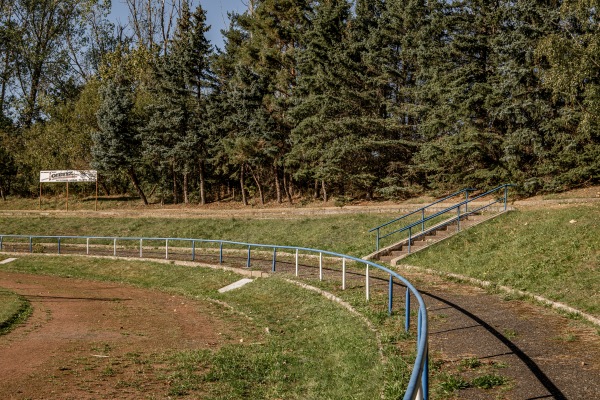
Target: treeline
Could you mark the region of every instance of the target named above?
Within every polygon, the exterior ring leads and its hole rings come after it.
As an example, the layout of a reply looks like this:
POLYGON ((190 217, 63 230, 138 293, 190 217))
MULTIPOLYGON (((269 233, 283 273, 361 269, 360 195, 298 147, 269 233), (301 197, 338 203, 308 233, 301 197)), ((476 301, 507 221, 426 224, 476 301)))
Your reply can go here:
POLYGON ((507 182, 517 183, 522 194, 556 191, 600 182, 600 0, 541 1, 413 0, 249 0, 247 13, 231 15, 223 49, 216 49, 206 40, 206 15, 201 5, 182 0, 169 5, 159 0, 126 0, 131 13, 125 27, 107 22, 108 5, 100 0, 0 0, 0 109, 0 194, 30 195, 36 193, 39 169, 99 169, 105 193, 135 192, 144 201, 205 203, 225 199, 290 202, 298 198, 402 198, 423 191, 444 191, 468 186, 484 188, 507 182))

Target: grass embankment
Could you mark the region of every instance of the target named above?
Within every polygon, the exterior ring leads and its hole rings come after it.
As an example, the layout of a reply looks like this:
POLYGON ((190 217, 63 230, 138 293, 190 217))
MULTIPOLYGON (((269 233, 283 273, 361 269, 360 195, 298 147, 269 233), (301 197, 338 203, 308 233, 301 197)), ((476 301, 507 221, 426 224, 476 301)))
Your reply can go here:
POLYGON ((10 291, 0 288, 0 335, 4 334, 8 332, 21 322, 25 320, 30 315, 31 311, 30 303, 22 297, 10 291))
MULTIPOLYGON (((382 387, 386 387, 386 398, 399 398, 409 368, 402 358, 394 353, 397 346, 391 343, 387 363, 381 363, 375 336, 362 321, 338 305, 318 295, 276 278, 258 280, 242 289, 220 294, 215 290, 236 280, 240 277, 223 271, 130 261, 109 260, 74 257, 51 257, 27 256, 0 267, 5 270, 124 282, 147 288, 154 288, 203 300, 221 300, 232 306, 236 312, 251 316, 253 320, 246 320, 238 333, 244 338, 243 343, 229 344, 217 350, 188 351, 175 354, 136 356, 135 365, 146 364, 146 376, 164 380, 168 387, 168 395, 200 394, 207 399, 250 398, 323 399, 378 398, 382 387), (385 376, 391 376, 394 381, 385 383, 385 376)), ((135 382, 123 382, 127 375, 120 372, 130 364, 124 362, 109 366, 117 384, 135 388, 135 382)), ((401 318, 398 318, 398 327, 387 324, 389 329, 400 330, 401 318)))
POLYGON ((406 258, 404 263, 445 272, 456 273, 540 295, 555 301, 562 302, 596 316, 600 316, 600 203, 548 209, 529 209, 514 211, 466 231, 437 245, 406 258))
POLYGON ((284 219, 242 219, 238 218, 220 219, 141 218, 109 218, 77 217, 33 216, 28 217, 12 216, 0 216, 0 234, 62 235, 85 236, 109 236, 126 237, 130 236, 157 237, 170 237, 229 240, 262 244, 275 244, 307 247, 334 251, 356 256, 362 256, 373 251, 375 236, 367 231, 374 226, 389 220, 394 216, 386 215, 353 214, 311 218, 303 217, 284 219))

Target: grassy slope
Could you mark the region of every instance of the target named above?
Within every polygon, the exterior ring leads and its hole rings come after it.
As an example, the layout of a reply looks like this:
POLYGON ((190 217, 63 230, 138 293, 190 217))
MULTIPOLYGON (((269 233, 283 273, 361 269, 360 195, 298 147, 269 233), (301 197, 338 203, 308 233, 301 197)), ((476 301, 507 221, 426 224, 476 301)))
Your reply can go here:
POLYGON ((405 259, 404 263, 448 272, 453 272, 523 290, 565 303, 595 315, 600 315, 600 203, 549 209, 529 209, 512 212, 464 232, 448 240, 405 259))
POLYGON ((22 297, 14 293, 1 288, 0 289, 0 335, 9 331, 17 324, 27 318, 30 313, 31 309, 28 301, 22 297))
POLYGON ((154 218, 92 218, 70 217, 62 218, 42 216, 38 217, 0 217, 0 234, 73 235, 171 237, 234 240, 246 242, 266 244, 292 245, 338 251, 349 255, 362 256, 374 250, 374 235, 367 232, 370 228, 392 218, 388 215, 355 214, 308 218, 256 220, 248 219, 176 219, 154 218))

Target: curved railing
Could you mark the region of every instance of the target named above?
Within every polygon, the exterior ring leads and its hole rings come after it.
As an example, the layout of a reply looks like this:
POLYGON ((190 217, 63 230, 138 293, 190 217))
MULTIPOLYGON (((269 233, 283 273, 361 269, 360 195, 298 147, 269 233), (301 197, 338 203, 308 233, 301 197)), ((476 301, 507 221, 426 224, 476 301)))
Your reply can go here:
MULTIPOLYGON (((13 251, 19 250, 33 253, 40 244, 48 245, 48 240, 56 243, 57 254, 63 254, 68 245, 69 254, 83 254, 90 255, 93 250, 109 248, 109 252, 114 256, 132 253, 144 257, 144 242, 149 243, 164 242, 164 255, 166 260, 174 253, 170 251, 169 243, 185 243, 189 246, 182 248, 190 251, 185 255, 195 262, 199 245, 208 244, 216 247, 209 249, 218 255, 218 262, 222 264, 227 250, 247 251, 245 266, 250 269, 252 261, 252 251, 262 250, 261 255, 266 250, 272 251, 271 271, 275 272, 277 268, 277 253, 286 252, 295 258, 295 275, 299 277, 299 253, 317 255, 319 262, 319 280, 323 280, 323 257, 340 259, 342 264, 342 289, 346 289, 346 262, 351 261, 364 266, 365 292, 367 302, 370 297, 370 267, 382 271, 389 276, 388 295, 388 313, 392 314, 394 279, 400 282, 406 287, 405 302, 405 330, 409 331, 411 314, 411 295, 418 301, 417 328, 417 355, 404 400, 428 399, 428 324, 427 311, 424 300, 418 291, 408 280, 392 270, 370 261, 335 252, 302 247, 256 244, 231 241, 179 238, 117 237, 95 236, 49 236, 27 235, 0 235, 0 251, 4 251, 6 247, 11 247, 13 251), (117 244, 134 243, 134 246, 118 248, 117 244)), ((182 247, 174 247, 180 251, 182 247)))

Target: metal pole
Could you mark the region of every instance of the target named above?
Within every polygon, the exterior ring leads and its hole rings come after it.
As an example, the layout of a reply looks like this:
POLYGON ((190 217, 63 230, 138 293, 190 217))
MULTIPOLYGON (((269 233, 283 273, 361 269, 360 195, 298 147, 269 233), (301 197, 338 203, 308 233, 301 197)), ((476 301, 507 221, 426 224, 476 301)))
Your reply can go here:
POLYGON ((410 291, 407 287, 406 291, 405 310, 405 330, 408 331, 410 327, 410 291))
POLYGON ((223 244, 224 243, 220 242, 219 260, 219 263, 222 264, 223 262, 223 244))
POLYGON ((0 251, 4 250, 3 249, 3 237, 0 237, 0 251))
POLYGON ((165 252, 165 259, 168 259, 168 239, 166 239, 165 252))
POLYGON ((380 230, 381 229, 377 228, 376 233, 376 251, 379 251, 380 241, 380 230))
POLYGON ((295 256, 295 276, 298 277, 299 275, 299 264, 298 259, 299 251, 300 250, 296 249, 295 256))
POLYGON ((321 281, 323 280, 323 276, 322 259, 322 254, 320 251, 319 256, 319 280, 321 281))
POLYGON ((57 242, 58 246, 58 254, 60 254, 60 238, 58 238, 58 244, 57 242))
POLYGON ((426 210, 422 209, 422 221, 421 219, 422 233, 424 230, 424 223, 425 215, 424 217, 425 211, 426 210))
POLYGON ((86 254, 89 255, 89 238, 86 238, 86 254))
POLYGON ((276 270, 276 264, 277 250, 275 247, 273 250, 272 271, 273 272, 277 271, 276 270))
POLYGON ((342 267, 342 290, 345 290, 346 288, 346 260, 347 259, 343 258, 342 267))
POLYGON ((66 211, 68 211, 68 207, 69 193, 69 182, 66 182, 66 211))
POLYGON ((32 252, 32 238, 30 235, 29 240, 29 248, 31 254, 32 252))
MULTIPOLYGON (((465 201, 467 202, 468 200, 469 192, 470 191, 466 190, 465 195, 465 201)), ((465 203, 465 213, 469 212, 468 211, 468 204, 469 203, 465 203)))
POLYGON ((114 237, 113 246, 113 256, 116 256, 116 243, 117 239, 115 238, 114 237))
POLYGON ((39 208, 41 211, 41 205, 42 189, 42 184, 40 181, 40 187, 39 202, 39 208))
POLYGON ((389 284, 389 289, 388 308, 388 313, 391 317, 392 313, 393 293, 393 277, 390 273, 389 284))
POLYGON ((246 267, 249 268, 250 268, 251 264, 251 248, 249 245, 248 247, 247 262, 246 267))
POLYGON ((140 238, 140 244, 139 257, 142 258, 143 256, 143 240, 144 239, 140 238))
POLYGON ((370 297, 369 284, 369 266, 367 263, 366 268, 366 281, 365 279, 366 285, 365 284, 366 290, 366 301, 369 301, 370 297))
POLYGON ((96 176, 95 189, 95 211, 97 211, 98 197, 98 176, 96 176))
POLYGON ((192 261, 195 261, 195 241, 192 241, 192 261))

